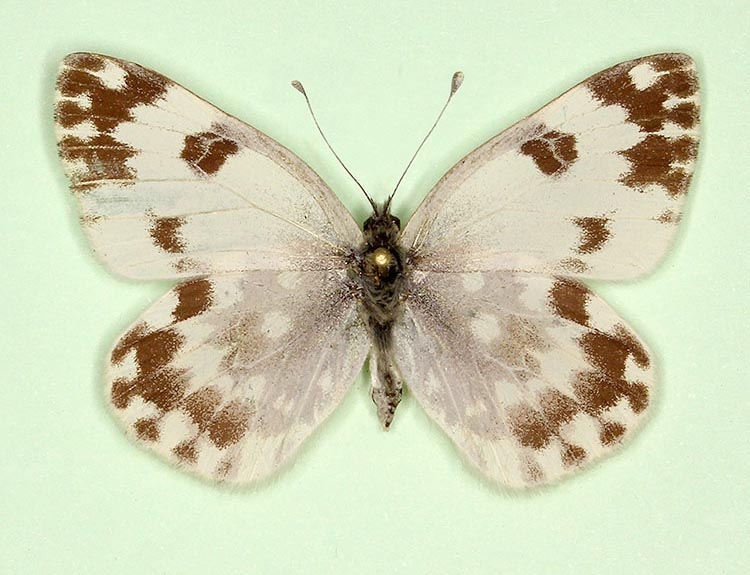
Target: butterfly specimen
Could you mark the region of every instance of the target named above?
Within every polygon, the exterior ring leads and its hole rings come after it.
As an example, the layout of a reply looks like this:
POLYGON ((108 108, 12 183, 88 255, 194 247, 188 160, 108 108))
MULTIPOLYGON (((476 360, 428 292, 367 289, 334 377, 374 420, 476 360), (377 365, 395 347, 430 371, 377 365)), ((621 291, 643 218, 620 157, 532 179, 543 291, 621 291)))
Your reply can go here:
POLYGON ((676 229, 698 149, 699 88, 692 59, 682 54, 659 54, 622 63, 595 75, 469 153, 441 178, 405 226, 390 212, 391 197, 374 207, 362 229, 318 175, 293 153, 263 133, 225 113, 164 76, 130 62, 91 53, 75 53, 64 58, 57 81, 55 115, 59 152, 81 209, 81 223, 97 256, 113 273, 140 280, 170 279, 180 282, 142 314, 114 345, 106 365, 107 396, 116 418, 135 441, 183 469, 205 478, 236 484, 261 480, 283 465, 341 401, 369 356, 372 395, 382 427, 389 428, 405 387, 453 441, 466 460, 492 481, 515 488, 552 482, 613 451, 638 427, 649 410, 655 374, 647 349, 622 319, 580 280, 628 280, 652 270, 666 252, 676 229))

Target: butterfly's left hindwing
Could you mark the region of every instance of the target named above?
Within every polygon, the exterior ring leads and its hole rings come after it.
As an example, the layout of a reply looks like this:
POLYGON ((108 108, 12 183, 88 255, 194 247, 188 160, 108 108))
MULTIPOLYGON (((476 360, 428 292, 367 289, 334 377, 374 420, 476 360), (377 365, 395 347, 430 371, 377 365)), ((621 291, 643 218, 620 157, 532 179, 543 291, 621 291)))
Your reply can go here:
POLYGON ((444 429, 470 463, 491 479, 514 488, 552 482, 613 451, 638 427, 650 406, 654 377, 648 350, 617 314, 581 283, 574 279, 502 272, 451 274, 415 272, 409 280, 406 312, 394 331, 395 357, 412 394, 431 417, 444 429))
POLYGON ((151 307, 121 337, 111 352, 107 372, 107 399, 119 421, 134 440, 179 467, 204 478, 239 484, 260 480, 284 464, 301 444, 341 401, 363 365, 369 344, 365 330, 357 315, 356 301, 346 289, 333 287, 345 283, 328 272, 289 272, 259 271, 190 280, 175 287, 151 307))

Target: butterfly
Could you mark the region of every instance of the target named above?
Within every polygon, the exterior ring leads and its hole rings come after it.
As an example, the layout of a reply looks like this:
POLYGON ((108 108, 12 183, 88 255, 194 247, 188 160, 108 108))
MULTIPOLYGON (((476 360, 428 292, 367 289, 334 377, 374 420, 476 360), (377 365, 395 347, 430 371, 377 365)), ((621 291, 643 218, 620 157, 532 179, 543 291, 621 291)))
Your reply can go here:
POLYGON ((644 343, 582 280, 631 280, 655 268, 674 237, 698 149, 699 91, 694 62, 685 54, 659 54, 624 62, 594 75, 466 155, 439 180, 405 226, 390 212, 391 195, 360 227, 322 179, 295 154, 260 131, 223 112, 166 77, 131 62, 92 53, 75 53, 64 58, 57 78, 54 116, 60 157, 80 207, 81 223, 95 254, 112 273, 137 280, 169 279, 179 283, 150 307, 121 335, 108 356, 105 378, 111 411, 130 437, 179 468, 215 481, 244 485, 265 478, 285 464, 344 397, 369 356, 371 393, 382 427, 389 428, 405 387, 453 442, 466 461, 492 482, 515 488, 551 483, 612 452, 632 434, 649 412, 655 379, 652 361, 644 343))

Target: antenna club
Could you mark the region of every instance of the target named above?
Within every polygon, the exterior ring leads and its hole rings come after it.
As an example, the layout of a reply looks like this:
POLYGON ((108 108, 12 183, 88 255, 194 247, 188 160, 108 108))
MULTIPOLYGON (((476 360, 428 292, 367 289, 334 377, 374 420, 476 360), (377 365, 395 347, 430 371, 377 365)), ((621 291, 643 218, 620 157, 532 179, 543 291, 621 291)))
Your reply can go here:
POLYGON ((455 94, 462 84, 464 79, 464 74, 460 71, 456 71, 453 75, 451 85, 451 95, 455 94))
POLYGON ((294 88, 302 94, 306 96, 306 93, 304 88, 302 84, 297 80, 295 80, 291 82, 292 87, 294 88))
POLYGON ((464 77, 462 71, 458 71, 453 74, 451 82, 451 91, 432 126, 427 133, 417 148, 400 177, 386 202, 384 211, 387 212, 394 196, 409 169, 425 143, 436 127, 452 98, 461 85, 464 77))

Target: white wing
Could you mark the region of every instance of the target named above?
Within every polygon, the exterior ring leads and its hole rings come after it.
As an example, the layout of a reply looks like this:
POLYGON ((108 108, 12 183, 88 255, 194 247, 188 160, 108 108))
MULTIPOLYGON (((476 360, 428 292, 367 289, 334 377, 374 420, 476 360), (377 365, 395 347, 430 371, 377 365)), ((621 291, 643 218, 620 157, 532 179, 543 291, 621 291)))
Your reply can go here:
POLYGON ((118 341, 111 353, 107 372, 108 396, 116 417, 133 439, 174 464, 203 478, 239 484, 263 479, 283 464, 339 403, 362 367, 369 345, 366 332, 357 315, 356 303, 347 288, 332 288, 346 283, 340 272, 257 271, 189 281, 180 284, 149 308, 118 341))
POLYGON ((412 394, 428 413, 448 434, 465 457, 488 478, 512 487, 521 487, 554 481, 616 448, 641 423, 648 409, 654 378, 647 350, 611 308, 576 280, 503 272, 490 272, 467 274, 415 272, 406 288, 410 294, 403 320, 396 325, 394 336, 396 360, 412 394))
POLYGON ((412 247, 412 266, 443 271, 515 270, 603 279, 629 279, 650 271, 665 253, 674 234, 697 154, 699 111, 698 83, 692 59, 683 54, 661 54, 619 64, 586 80, 535 113, 483 144, 453 167, 435 186, 403 231, 404 245, 412 247))
POLYGON ((65 57, 58 75, 55 114, 59 150, 80 205, 83 223, 94 251, 112 271, 127 277, 145 279, 186 277, 253 269, 327 269, 341 267, 340 254, 359 241, 361 233, 351 216, 318 176, 294 154, 264 134, 221 111, 160 74, 126 61, 90 53, 77 53, 65 57))
POLYGON ((65 57, 58 76, 55 115, 60 154, 80 205, 82 220, 93 249, 112 271, 135 279, 191 278, 171 290, 143 314, 112 349, 106 379, 115 416, 135 440, 171 462, 202 477, 235 483, 246 483, 266 477, 286 461, 341 400, 361 368, 369 345, 346 273, 346 257, 361 238, 361 231, 340 202, 309 167, 274 140, 223 112, 163 76, 132 63, 100 55, 81 53, 65 57))
POLYGON ((691 58, 678 54, 662 54, 623 63, 597 74, 469 154, 441 179, 406 226, 402 237, 408 249, 405 314, 394 333, 397 362, 412 393, 472 464, 493 480, 515 487, 551 482, 612 451, 640 424, 647 411, 654 382, 648 351, 611 308, 571 276, 606 279, 630 279, 651 270, 667 250, 677 224, 697 153, 698 84, 691 58))

